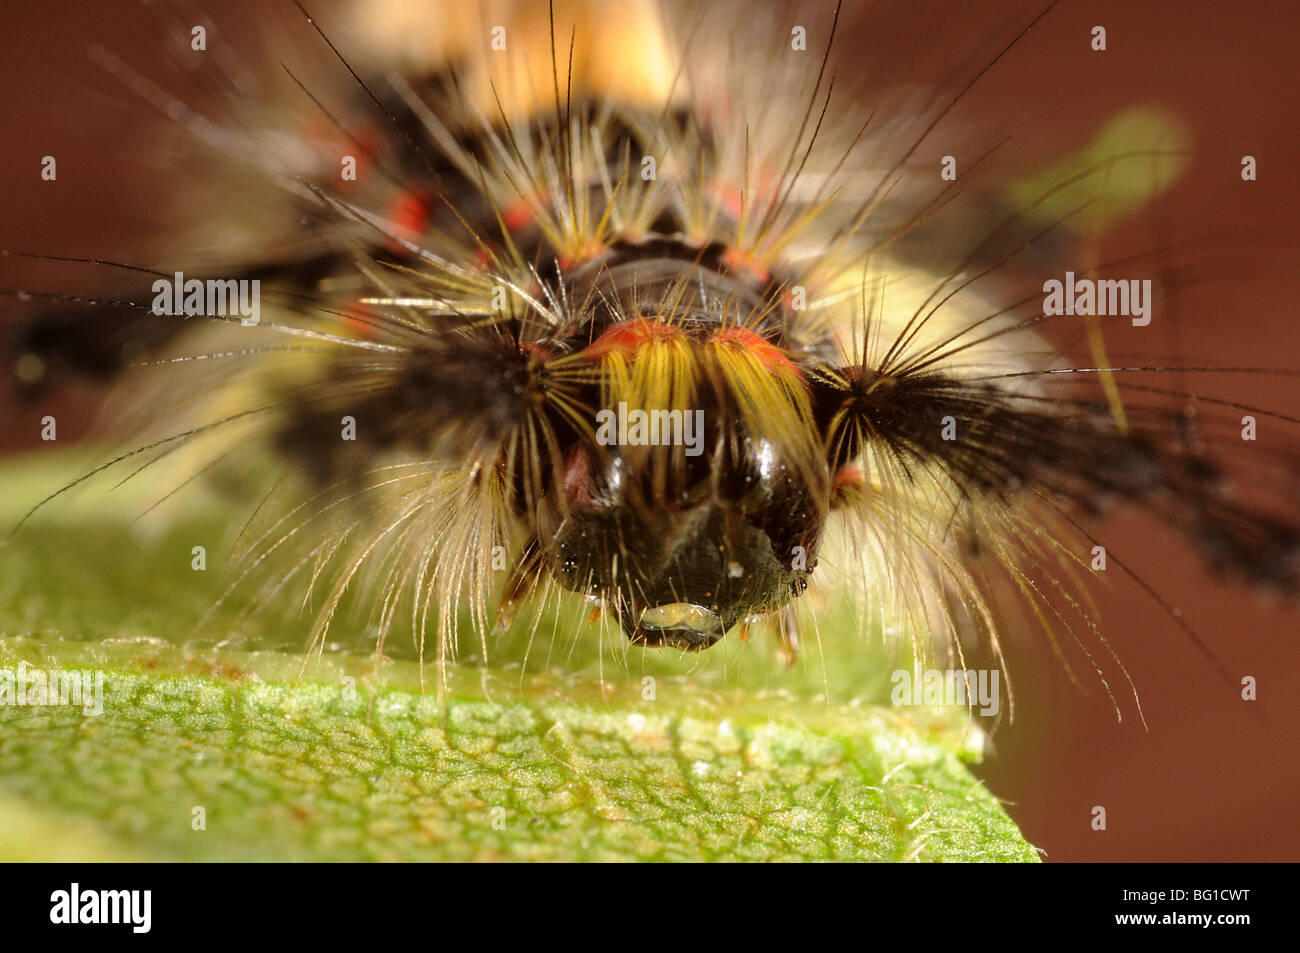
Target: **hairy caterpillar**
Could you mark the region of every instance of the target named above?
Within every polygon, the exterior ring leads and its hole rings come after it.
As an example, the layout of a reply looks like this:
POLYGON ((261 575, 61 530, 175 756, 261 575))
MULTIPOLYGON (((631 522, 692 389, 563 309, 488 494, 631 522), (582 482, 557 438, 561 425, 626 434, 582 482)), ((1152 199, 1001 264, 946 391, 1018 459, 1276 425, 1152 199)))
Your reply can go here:
MULTIPOLYGON (((1190 416, 1176 386, 1132 378, 1171 361, 1108 360, 1105 341, 1121 333, 1139 353, 1142 315, 1044 314, 1044 280, 1064 279, 1090 216, 1122 201, 1108 184, 1126 162, 1158 193, 1181 149, 1153 140, 1060 174, 1013 202, 981 177, 999 157, 999 137, 981 130, 949 179, 927 142, 964 94, 1053 9, 1020 11, 931 89, 886 90, 867 109, 838 68, 837 9, 744 12, 737 5, 698 10, 631 4, 610 20, 581 6, 485 5, 475 17, 433 7, 329 11, 318 24, 289 7, 282 14, 309 67, 248 62, 209 33, 204 82, 228 91, 204 109, 190 106, 107 47, 92 58, 166 117, 195 173, 171 196, 186 224, 142 274, 111 268, 102 291, 40 309, 13 338, 15 376, 34 396, 63 363, 115 373, 128 343, 131 361, 184 360, 151 385, 168 413, 119 465, 171 468, 159 496, 248 447, 269 444, 292 466, 258 493, 276 505, 241 543, 254 602, 295 584, 317 594, 318 646, 346 592, 368 582, 381 641, 397 623, 429 636, 444 666, 464 639, 480 645, 522 605, 566 593, 589 597, 636 644, 699 649, 764 619, 794 658, 805 588, 821 586, 903 623, 918 652, 963 669, 971 646, 997 647, 1008 593, 1056 639, 1117 666, 1080 593, 1102 539, 1084 520, 1119 498, 1183 529, 1216 569, 1294 594, 1296 525, 1271 471, 1293 474, 1293 459, 1274 446, 1259 468, 1275 508, 1224 486, 1221 448, 1238 424, 1210 397, 1190 416), (224 307, 255 280, 260 304, 256 317, 224 307), (1077 335, 1092 349, 1086 366, 1065 353, 1077 335), (187 317, 186 279, 203 283, 187 317)), ((1194 246, 1116 261, 1078 259, 1081 281, 1148 280, 1145 268, 1200 251, 1194 246)), ((196 54, 191 24, 166 11, 182 55, 196 54)))

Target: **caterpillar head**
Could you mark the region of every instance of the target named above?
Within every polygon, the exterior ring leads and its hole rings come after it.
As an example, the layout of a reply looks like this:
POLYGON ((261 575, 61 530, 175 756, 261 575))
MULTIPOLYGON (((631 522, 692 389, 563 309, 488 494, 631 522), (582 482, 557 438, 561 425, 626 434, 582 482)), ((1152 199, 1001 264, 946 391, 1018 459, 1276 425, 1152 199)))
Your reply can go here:
POLYGON ((564 588, 594 596, 613 610, 625 633, 635 644, 697 650, 711 646, 738 622, 782 608, 806 588, 827 517, 829 479, 800 370, 761 322, 730 317, 706 287, 682 295, 668 315, 605 321, 578 356, 589 369, 591 402, 596 405, 593 438, 573 444, 538 523, 538 542, 551 573, 564 588))
POLYGON ((806 587, 826 519, 821 488, 809 484, 787 455, 765 438, 734 434, 721 436, 667 481, 667 494, 654 493, 655 478, 667 453, 628 453, 616 447, 598 456, 578 451, 566 471, 567 514, 544 532, 544 548, 552 574, 566 589, 597 594, 612 606, 626 634, 636 644, 698 650, 712 645, 742 618, 779 609, 806 587))

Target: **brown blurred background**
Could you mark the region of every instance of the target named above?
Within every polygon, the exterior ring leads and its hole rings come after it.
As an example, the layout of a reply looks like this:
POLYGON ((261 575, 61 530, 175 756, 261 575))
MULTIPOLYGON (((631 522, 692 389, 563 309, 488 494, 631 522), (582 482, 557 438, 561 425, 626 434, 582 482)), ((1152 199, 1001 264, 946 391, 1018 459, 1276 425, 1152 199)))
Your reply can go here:
MULTIPOLYGON (((1128 511, 1107 523, 1103 538, 1197 629, 1233 676, 1256 675, 1260 701, 1240 702, 1157 605, 1129 584, 1097 592, 1101 624, 1140 688, 1149 731, 1136 722, 1128 698, 1121 725, 1096 681, 1081 671, 1086 694, 1072 684, 1041 638, 1008 632, 1008 662, 1015 676, 1016 722, 998 729, 992 756, 978 771, 1049 860, 1300 860, 1300 732, 1290 706, 1300 695, 1296 607, 1271 605, 1251 590, 1212 582, 1182 538, 1128 511), (1090 829, 1093 805, 1107 808, 1108 831, 1090 829)), ((1300 210, 1300 96, 1294 70, 1300 6, 1291 2, 1233 5, 1195 0, 1143 4, 1065 2, 1052 11, 970 91, 925 149, 936 157, 962 148, 961 129, 1011 131, 1010 159, 1028 169, 1080 148, 1117 109, 1148 103, 1184 118, 1193 137, 1192 165, 1174 188, 1105 239, 1103 258, 1216 231, 1257 234, 1258 266, 1212 270, 1179 291, 1177 326, 1162 331, 1164 353, 1220 363, 1298 368, 1296 218, 1300 210), (1240 181, 1241 156, 1258 158, 1258 182, 1240 181), (1107 52, 1088 49, 1094 24, 1107 28, 1107 52)), ((6 144, 0 156, 0 248, 112 257, 154 228, 157 210, 137 201, 140 155, 151 143, 132 134, 149 113, 88 60, 86 46, 101 41, 161 79, 157 27, 137 4, 46 2, 6 11, 0 113, 6 144), (59 157, 57 184, 39 181, 39 161, 47 153, 59 157)), ((844 71, 864 49, 874 73, 920 83, 967 60, 973 48, 986 59, 1042 8, 1021 3, 991 3, 958 12, 938 3, 884 9, 848 4, 844 71)), ((42 414, 57 412, 64 441, 88 420, 94 389, 77 386, 34 408, 0 407, 0 451, 11 452, 33 446, 42 414)), ((1258 377, 1218 381, 1206 391, 1286 413, 1300 412, 1300 393, 1293 379, 1258 377)), ((57 265, 0 261, 0 288, 60 288, 69 278, 57 265)), ((220 9, 222 22, 248 20, 249 3, 220 9)), ((1164 386, 1188 386, 1168 375, 1164 386)), ((1285 437, 1300 446, 1300 429, 1285 437)))

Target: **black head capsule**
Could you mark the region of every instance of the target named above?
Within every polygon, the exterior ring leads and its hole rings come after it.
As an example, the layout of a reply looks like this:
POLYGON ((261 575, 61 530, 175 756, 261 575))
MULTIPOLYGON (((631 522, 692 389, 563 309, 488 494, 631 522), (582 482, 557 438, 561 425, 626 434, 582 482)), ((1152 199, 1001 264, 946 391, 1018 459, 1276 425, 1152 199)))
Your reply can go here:
POLYGON ((614 612, 626 634, 635 644, 697 650, 711 646, 742 619, 780 609, 805 588, 827 518, 824 486, 813 487, 770 441, 744 436, 721 440, 668 483, 664 494, 655 485, 655 462, 644 454, 633 465, 617 448, 600 459, 579 450, 569 468, 566 489, 572 495, 566 507, 553 505, 540 537, 551 573, 566 589, 599 596, 614 612))

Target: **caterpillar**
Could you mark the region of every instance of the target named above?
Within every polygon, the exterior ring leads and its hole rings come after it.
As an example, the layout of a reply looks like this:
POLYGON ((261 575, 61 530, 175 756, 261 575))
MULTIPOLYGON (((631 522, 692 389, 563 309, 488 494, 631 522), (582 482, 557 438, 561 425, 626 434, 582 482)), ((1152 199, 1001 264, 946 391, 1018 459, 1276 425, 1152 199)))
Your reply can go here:
MULTIPOLYGON (((104 44, 90 60, 160 118, 149 137, 156 158, 188 169, 167 197, 179 224, 143 259, 53 257, 98 267, 100 289, 84 295, 23 289, 6 345, 17 394, 39 403, 68 375, 121 379, 137 403, 157 408, 133 445, 76 482, 115 471, 156 473, 162 505, 213 469, 268 451, 283 467, 253 494, 258 522, 240 536, 233 589, 260 605, 295 585, 318 598, 311 644, 322 647, 346 595, 364 589, 381 646, 395 626, 408 625, 422 658, 429 644, 442 677, 468 642, 487 654, 491 635, 556 599, 584 599, 635 647, 695 652, 767 625, 792 665, 806 637, 800 610, 819 589, 898 623, 917 655, 967 669, 970 651, 990 652, 1000 667, 1007 596, 1053 643, 1074 643, 1096 667, 1124 664, 1087 612, 1088 578, 1107 554, 1101 518, 1117 503, 1140 508, 1181 531, 1214 571, 1293 598, 1300 578, 1300 534, 1287 490, 1297 461, 1286 445, 1239 473, 1222 452, 1244 411, 1294 425, 1292 416, 1159 383, 1158 373, 1295 372, 1107 356, 1114 336, 1136 345, 1168 296, 1179 264, 1205 252, 1194 240, 1105 262, 1081 251, 1113 210, 1137 206, 1175 179, 1186 151, 1175 122, 1137 113, 1139 139, 1009 191, 984 178, 1006 143, 966 126, 960 160, 931 148, 959 104, 1058 7, 1054 2, 990 26, 967 61, 944 68, 931 88, 869 90, 851 74, 845 29, 871 32, 870 12, 834 6, 536 3, 483 3, 473 15, 450 3, 286 5, 268 14, 267 34, 294 38, 278 64, 179 5, 155 10, 184 70, 201 79, 203 106, 191 104, 104 44)), ((1174 619, 1226 680, 1227 672, 1186 620, 1174 619)))

